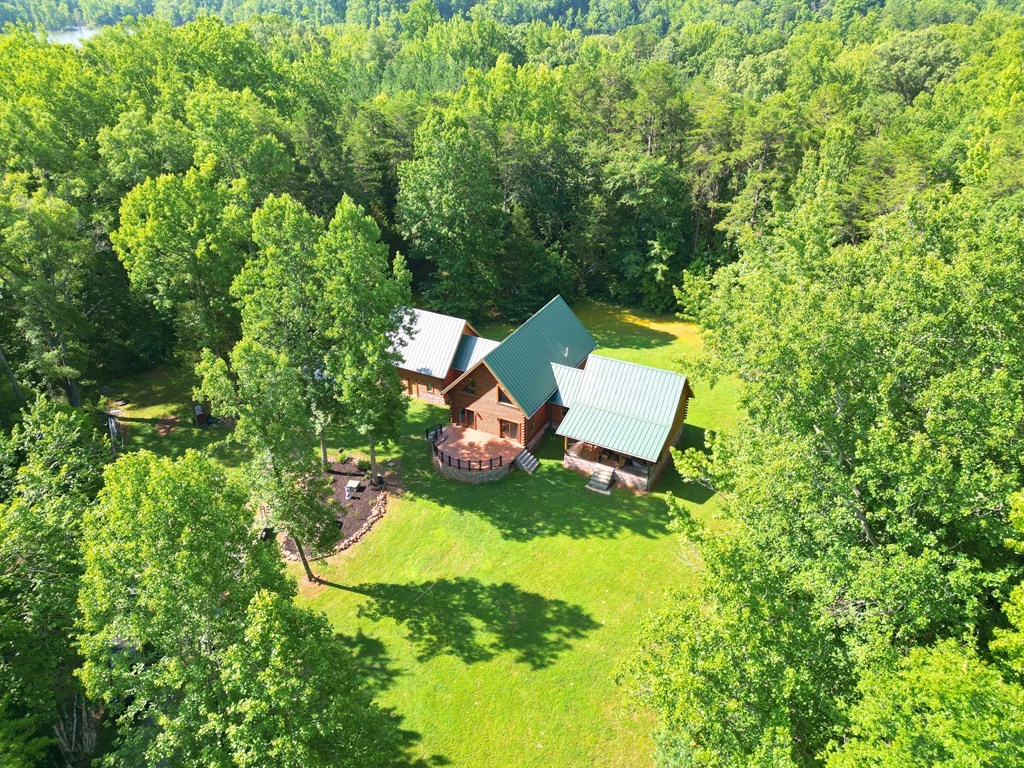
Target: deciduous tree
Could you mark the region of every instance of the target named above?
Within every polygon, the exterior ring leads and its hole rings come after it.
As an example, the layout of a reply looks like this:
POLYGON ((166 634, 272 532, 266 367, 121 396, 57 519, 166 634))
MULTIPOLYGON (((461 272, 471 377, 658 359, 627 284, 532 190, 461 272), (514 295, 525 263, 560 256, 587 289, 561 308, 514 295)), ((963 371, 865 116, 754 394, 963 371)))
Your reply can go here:
POLYGON ((391 264, 387 249, 380 241, 380 231, 373 219, 346 196, 341 201, 325 235, 317 246, 326 274, 331 275, 326 289, 334 311, 332 332, 336 345, 328 360, 327 375, 342 382, 342 407, 345 421, 368 440, 373 473, 377 471, 376 448, 398 438, 408 404, 395 365, 399 358, 399 339, 409 331, 410 276, 400 255, 391 264))
MULTIPOLYGON (((23 420, 4 441, 0 453, 4 467, 0 499, 0 659, 0 746, 0 758, 8 750, 24 749, 23 760, 40 759, 46 751, 69 766, 86 766, 95 750, 98 715, 73 674, 80 661, 74 640, 79 580, 83 571, 81 551, 83 514, 100 486, 102 468, 110 453, 85 415, 41 399, 23 414, 23 420)), ((28 765, 11 754, 12 765, 28 765)))
POLYGON ((231 438, 245 447, 251 456, 245 467, 250 499, 267 511, 269 522, 285 531, 294 539, 308 579, 316 580, 306 559, 305 548, 315 553, 329 550, 339 536, 335 508, 329 500, 330 488, 323 475, 324 466, 316 457, 312 409, 304 397, 304 380, 297 365, 284 354, 270 349, 245 337, 233 349, 227 362, 206 352, 197 369, 201 382, 197 392, 209 398, 214 409, 237 421, 231 438))
POLYGON ((175 320, 181 345, 193 352, 209 347, 223 354, 238 334, 238 315, 230 300, 229 287, 245 262, 249 232, 249 200, 245 180, 226 181, 220 178, 215 160, 206 160, 200 167, 191 169, 182 176, 166 175, 147 180, 127 194, 121 204, 119 229, 111 233, 111 240, 136 289, 149 296, 156 306, 175 320))

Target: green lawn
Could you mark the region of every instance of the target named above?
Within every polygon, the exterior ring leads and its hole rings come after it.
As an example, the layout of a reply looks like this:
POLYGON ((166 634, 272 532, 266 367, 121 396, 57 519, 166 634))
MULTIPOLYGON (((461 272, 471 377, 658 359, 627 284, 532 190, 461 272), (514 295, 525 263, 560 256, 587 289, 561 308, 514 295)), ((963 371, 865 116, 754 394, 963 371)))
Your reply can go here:
MULTIPOLYGON (((399 461, 405 489, 369 537, 346 553, 316 563, 313 568, 335 586, 301 586, 300 602, 326 613, 338 631, 358 644, 381 703, 395 711, 413 743, 413 753, 431 764, 473 768, 651 766, 650 717, 626 709, 624 691, 614 680, 619 664, 630 655, 640 620, 663 605, 665 592, 695 577, 688 554, 666 530, 665 492, 679 496, 704 520, 714 517, 718 500, 701 489, 683 486, 670 469, 656 494, 641 497, 619 490, 608 498, 583 490, 586 479, 561 468, 560 438, 550 438, 537 452, 542 464, 534 477, 516 473, 497 483, 471 487, 441 478, 432 470, 422 429, 447 418, 444 410, 414 402, 409 412, 407 435, 383 456, 399 461)), ((190 378, 159 371, 120 385, 117 394, 129 397, 127 446, 170 454, 205 445, 230 468, 240 457, 217 443, 224 430, 201 431, 188 425, 190 378), (157 427, 169 415, 182 421, 163 436, 157 427)), ((607 356, 664 367, 701 354, 700 336, 691 324, 589 303, 573 307, 607 356)), ((730 429, 736 422, 736 386, 727 380, 711 390, 697 380, 684 440, 689 446, 702 444, 704 428, 730 429)), ((331 433, 332 452, 366 452, 353 435, 331 433)), ((480 333, 501 339, 507 329, 485 325, 480 333)))
MULTIPOLYGON (((368 538, 348 552, 317 564, 318 573, 337 586, 302 586, 300 601, 326 613, 339 632, 359 639, 379 673, 379 700, 403 718, 403 726, 419 737, 416 752, 425 759, 463 768, 651 765, 650 719, 626 710, 623 689, 613 681, 620 663, 630 654, 640 620, 663 604, 665 590, 685 583, 694 576, 687 553, 666 529, 665 491, 672 491, 705 520, 714 516, 716 500, 700 489, 684 487, 671 469, 656 494, 642 497, 618 490, 608 498, 584 490, 585 479, 561 468, 560 438, 551 438, 537 451, 542 465, 533 477, 518 472, 495 484, 466 487, 433 473, 421 429, 446 418, 445 410, 414 403, 409 416, 409 434, 391 454, 400 460, 407 489, 368 538)), ((671 368, 677 358, 701 354, 700 338, 692 324, 631 313, 594 303, 574 307, 606 356, 671 368)), ((736 418, 736 386, 725 381, 712 390, 696 382, 685 443, 700 444, 705 428, 731 428, 736 418)), ((501 339, 507 329, 484 326, 480 333, 501 339)), ((347 450, 363 450, 336 434, 347 450)))
POLYGON ((169 367, 157 369, 136 377, 113 382, 109 387, 110 397, 104 407, 121 410, 117 417, 122 429, 125 450, 150 450, 160 455, 179 456, 189 449, 206 450, 230 471, 238 466, 242 457, 238 448, 223 441, 229 430, 223 424, 202 429, 198 428, 193 421, 193 404, 191 393, 196 379, 189 370, 169 367), (127 399, 127 405, 119 406, 113 401, 119 398, 127 399))

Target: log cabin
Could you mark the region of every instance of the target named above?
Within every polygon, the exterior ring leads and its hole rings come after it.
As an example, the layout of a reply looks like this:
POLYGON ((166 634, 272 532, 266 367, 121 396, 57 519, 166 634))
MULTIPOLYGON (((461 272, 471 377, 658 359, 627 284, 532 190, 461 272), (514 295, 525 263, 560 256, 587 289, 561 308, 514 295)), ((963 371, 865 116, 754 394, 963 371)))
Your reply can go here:
POLYGON ((551 363, 572 367, 581 365, 597 344, 560 296, 556 296, 502 341, 476 361, 470 361, 463 373, 446 386, 443 393, 449 405, 451 422, 511 440, 531 448, 542 438, 550 422, 550 398, 558 390, 551 363))
MULTIPOLYGON (((607 477, 603 491, 614 481, 637 490, 650 491, 671 460, 670 449, 677 444, 683 433, 689 399, 693 397, 693 391, 686 377, 677 373, 591 354, 582 368, 561 368, 554 371, 560 386, 554 402, 562 408, 555 432, 564 438, 565 452, 563 462, 566 466, 596 478, 607 477)), ((590 487, 602 490, 596 482, 590 487)))
POLYGON ((415 309, 414 327, 402 350, 399 371, 410 395, 449 407, 449 422, 521 445, 528 453, 550 430, 565 438, 565 466, 591 475, 591 487, 605 491, 613 480, 642 491, 651 489, 670 459, 670 448, 679 442, 692 392, 685 375, 595 355, 595 340, 560 296, 555 297, 501 342, 482 338, 466 320, 415 309), (593 480, 608 477, 603 489, 593 480))

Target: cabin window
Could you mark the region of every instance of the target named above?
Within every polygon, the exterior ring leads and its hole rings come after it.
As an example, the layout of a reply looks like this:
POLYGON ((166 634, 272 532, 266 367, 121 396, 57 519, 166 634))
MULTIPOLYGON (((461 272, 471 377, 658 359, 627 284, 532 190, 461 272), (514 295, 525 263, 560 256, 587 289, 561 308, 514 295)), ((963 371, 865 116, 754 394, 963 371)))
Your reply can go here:
POLYGON ((513 440, 518 440, 519 424, 517 423, 504 420, 499 420, 501 437, 513 440))
POLYGON ((468 379, 465 384, 462 388, 462 391, 471 394, 476 394, 476 384, 474 379, 468 379))
POLYGON ((498 402, 512 405, 513 403, 507 394, 499 386, 498 391, 498 402))
POLYGON ((428 383, 424 386, 426 386, 426 392, 429 393, 433 393, 434 389, 432 385, 433 384, 428 383))

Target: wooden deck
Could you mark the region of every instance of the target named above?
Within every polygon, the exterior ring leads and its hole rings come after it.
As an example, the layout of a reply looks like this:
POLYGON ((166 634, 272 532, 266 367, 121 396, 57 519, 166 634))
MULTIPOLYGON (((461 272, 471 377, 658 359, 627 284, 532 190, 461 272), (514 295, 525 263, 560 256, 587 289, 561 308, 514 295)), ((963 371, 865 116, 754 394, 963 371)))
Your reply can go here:
POLYGON ((501 456, 503 464, 511 464, 523 449, 521 445, 514 441, 500 438, 484 432, 469 428, 452 425, 444 429, 441 438, 437 444, 439 450, 455 459, 478 461, 484 461, 501 456))

